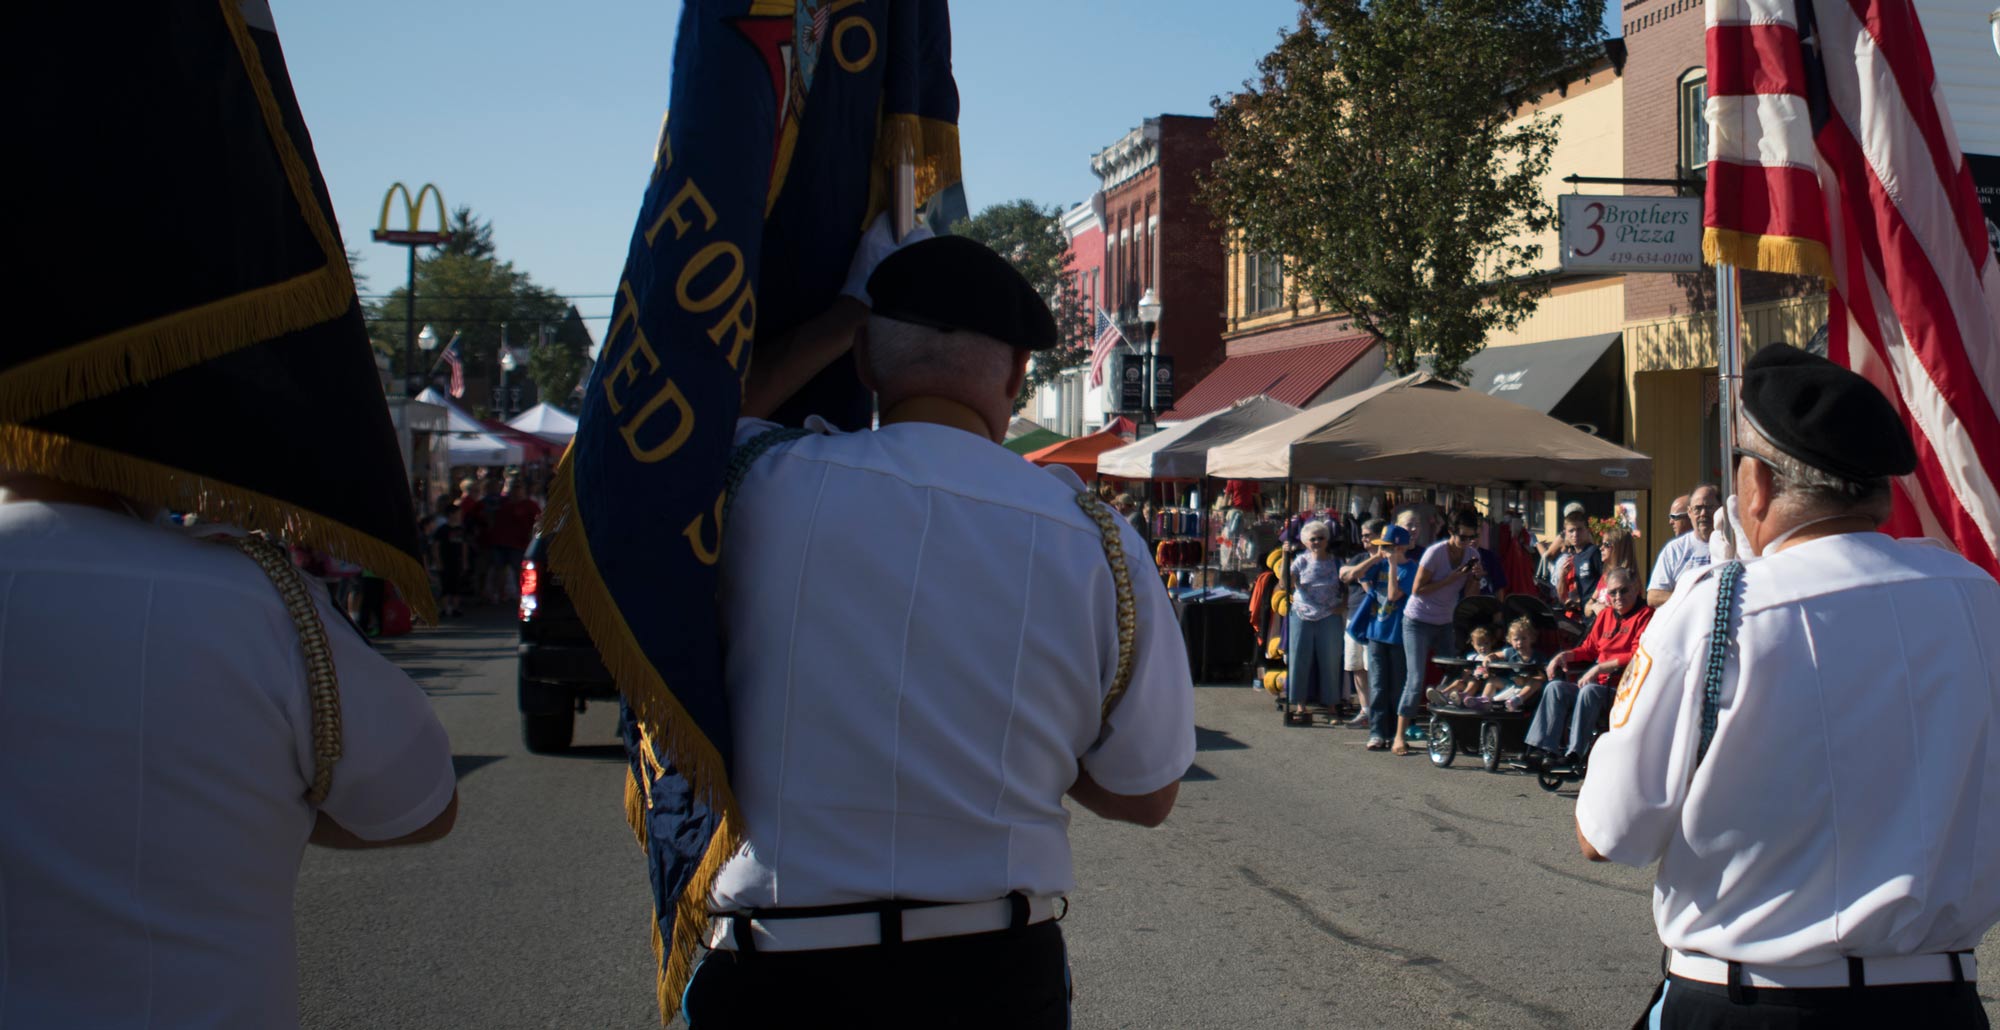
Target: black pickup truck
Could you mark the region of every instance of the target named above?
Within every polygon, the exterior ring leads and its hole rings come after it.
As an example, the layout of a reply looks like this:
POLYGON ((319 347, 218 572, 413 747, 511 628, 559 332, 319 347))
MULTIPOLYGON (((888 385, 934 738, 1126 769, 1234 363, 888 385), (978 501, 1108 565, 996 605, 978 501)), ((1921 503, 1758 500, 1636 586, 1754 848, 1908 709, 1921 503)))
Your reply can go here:
POLYGON ((559 580, 548 571, 547 542, 538 534, 531 543, 520 566, 518 707, 521 713, 524 743, 530 752, 558 753, 571 747, 575 715, 590 701, 614 700, 617 696, 615 685, 559 580))

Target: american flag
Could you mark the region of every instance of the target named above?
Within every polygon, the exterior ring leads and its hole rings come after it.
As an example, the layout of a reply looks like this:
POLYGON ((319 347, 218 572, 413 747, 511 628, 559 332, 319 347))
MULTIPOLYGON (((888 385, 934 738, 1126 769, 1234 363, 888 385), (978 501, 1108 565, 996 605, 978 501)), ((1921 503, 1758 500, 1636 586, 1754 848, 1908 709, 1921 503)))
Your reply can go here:
POLYGON ((460 348, 460 337, 455 333, 453 338, 443 351, 440 360, 450 366, 450 396, 457 398, 463 397, 465 390, 464 363, 460 348))
POLYGON ((1925 38, 1910 0, 1708 0, 1706 38, 1710 153, 1706 191, 1705 250, 1710 260, 1769 271, 1829 277, 1828 356, 1869 378, 1896 404, 1917 446, 1919 469, 1896 481, 1896 513, 1886 530, 1902 536, 1928 535, 1949 542, 1969 559, 2000 578, 2000 412, 2000 280, 1970 173, 1942 99, 1925 38))
POLYGON ((1096 331, 1092 347, 1090 369, 1090 387, 1103 386, 1105 370, 1109 355, 1116 346, 1127 341, 1109 314, 1100 305, 1097 309, 1096 331))

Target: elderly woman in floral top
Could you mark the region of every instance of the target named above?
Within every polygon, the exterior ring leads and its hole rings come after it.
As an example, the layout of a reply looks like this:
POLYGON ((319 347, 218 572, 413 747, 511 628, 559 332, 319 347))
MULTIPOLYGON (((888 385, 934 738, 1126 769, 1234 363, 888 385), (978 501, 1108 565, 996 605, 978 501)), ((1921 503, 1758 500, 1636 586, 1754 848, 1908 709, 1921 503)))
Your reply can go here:
POLYGON ((1331 529, 1325 521, 1309 521, 1299 534, 1307 550, 1293 559, 1290 568, 1293 583, 1286 691, 1288 706, 1286 725, 1311 725, 1311 718, 1304 706, 1313 698, 1330 707, 1340 700, 1340 681, 1344 674, 1344 620, 1338 617, 1343 600, 1339 563, 1330 549, 1331 529))

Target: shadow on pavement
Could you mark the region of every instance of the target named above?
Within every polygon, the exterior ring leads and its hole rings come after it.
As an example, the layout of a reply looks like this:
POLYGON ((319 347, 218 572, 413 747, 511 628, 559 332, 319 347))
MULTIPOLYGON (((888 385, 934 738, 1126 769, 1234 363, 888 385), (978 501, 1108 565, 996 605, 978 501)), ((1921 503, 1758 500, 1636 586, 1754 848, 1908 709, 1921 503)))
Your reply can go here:
POLYGON ((463 779, 473 772, 485 766, 502 760, 507 756, 499 755, 463 755, 453 754, 452 759, 456 779, 463 779))
POLYGON ((1195 726, 1197 751, 1239 750, 1248 749, 1250 745, 1230 736, 1227 732, 1195 726))
POLYGON ((1191 765, 1183 776, 1180 782, 1212 782, 1220 779, 1214 774, 1197 764, 1191 765))

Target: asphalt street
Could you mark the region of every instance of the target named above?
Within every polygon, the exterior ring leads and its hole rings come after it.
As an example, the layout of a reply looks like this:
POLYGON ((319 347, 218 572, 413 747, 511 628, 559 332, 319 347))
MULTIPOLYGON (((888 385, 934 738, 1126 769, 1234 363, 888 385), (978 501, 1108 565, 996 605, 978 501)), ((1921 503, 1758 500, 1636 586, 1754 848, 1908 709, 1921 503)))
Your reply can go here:
MULTIPOLYGON (((1463 758, 1451 768, 1363 750, 1364 732, 1330 727, 1284 728, 1266 696, 1234 683, 1197 690, 1198 755, 1168 824, 1152 831, 1077 815, 1072 827, 1078 885, 1064 926, 1074 972, 1076 1028, 1372 1027, 1461 1024, 1486 1028, 1628 1027, 1658 976, 1659 948, 1650 923, 1650 871, 1587 863, 1576 853, 1572 791, 1551 796, 1522 773, 1490 774, 1463 758)), ((437 845, 368 852, 309 850, 297 898, 302 1020, 310 1028, 656 1028, 648 905, 643 859, 621 815, 623 764, 610 705, 595 705, 579 719, 576 750, 563 757, 529 755, 521 745, 514 703, 514 629, 503 613, 489 613, 382 645, 426 689, 453 740, 462 804, 456 831, 437 845)), ((1991 1018, 2000 1023, 2000 1003, 1990 985, 1981 991, 1991 1018)), ((2000 955, 1998 932, 1985 939, 1982 955, 2000 955)))

